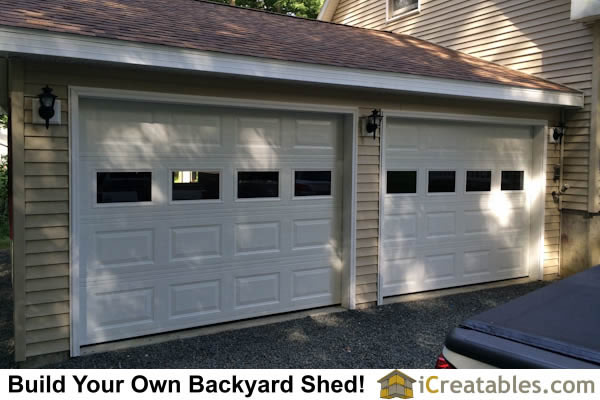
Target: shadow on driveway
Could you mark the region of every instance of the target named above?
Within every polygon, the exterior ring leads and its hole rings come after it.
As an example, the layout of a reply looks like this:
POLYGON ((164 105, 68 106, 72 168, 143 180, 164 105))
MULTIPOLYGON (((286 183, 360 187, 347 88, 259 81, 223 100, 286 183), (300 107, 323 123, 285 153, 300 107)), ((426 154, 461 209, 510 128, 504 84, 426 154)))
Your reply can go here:
MULTIPOLYGON (((393 304, 361 311, 350 311, 304 318, 295 320, 129 349, 75 358, 49 367, 66 368, 387 368, 431 368, 442 348, 446 334, 464 319, 544 286, 543 282, 528 283, 405 303, 393 304)), ((4 251, 0 255, 0 288, 2 299, 0 314, 0 368, 14 367, 14 344, 12 338, 12 298, 8 255, 4 251)))

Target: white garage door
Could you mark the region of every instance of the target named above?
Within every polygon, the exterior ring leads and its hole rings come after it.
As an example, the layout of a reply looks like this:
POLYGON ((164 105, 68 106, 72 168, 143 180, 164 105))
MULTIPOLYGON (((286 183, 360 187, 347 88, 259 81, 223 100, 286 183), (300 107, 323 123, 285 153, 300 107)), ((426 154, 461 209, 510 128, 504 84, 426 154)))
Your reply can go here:
POLYGON ((340 302, 341 258, 342 124, 337 116, 314 113, 287 112, 90 99, 82 99, 80 103, 78 207, 80 286, 81 345, 293 310, 329 305, 340 302))
POLYGON ((384 296, 401 294, 524 276, 528 275, 528 251, 530 236, 530 213, 527 193, 532 163, 532 137, 530 128, 442 121, 399 119, 389 119, 386 132, 383 240, 382 253, 382 287, 384 296))

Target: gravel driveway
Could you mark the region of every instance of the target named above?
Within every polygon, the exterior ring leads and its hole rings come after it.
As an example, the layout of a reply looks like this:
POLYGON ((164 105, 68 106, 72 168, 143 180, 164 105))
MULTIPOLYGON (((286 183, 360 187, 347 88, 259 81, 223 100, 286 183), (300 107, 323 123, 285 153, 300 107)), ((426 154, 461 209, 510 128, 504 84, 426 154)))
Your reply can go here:
MULTIPOLYGON (((441 350, 446 334, 459 323, 470 316, 525 294, 544 285, 543 281, 529 283, 384 306, 361 311, 350 311, 304 318, 290 321, 129 349, 75 358, 53 366, 63 368, 320 368, 431 368, 441 350)), ((7 252, 0 252, 0 295, 2 299, 0 310, 0 368, 14 367, 13 359, 12 320, 12 296, 10 286, 10 271, 7 252)))

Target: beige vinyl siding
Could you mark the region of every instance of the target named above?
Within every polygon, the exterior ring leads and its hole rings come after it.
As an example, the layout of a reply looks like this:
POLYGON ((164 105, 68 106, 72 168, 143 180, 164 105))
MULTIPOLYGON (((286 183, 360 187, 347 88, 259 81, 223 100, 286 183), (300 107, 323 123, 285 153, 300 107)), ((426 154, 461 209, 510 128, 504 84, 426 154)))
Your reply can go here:
POLYGON ((379 138, 374 139, 370 137, 358 137, 357 191, 356 254, 356 304, 359 308, 376 304, 377 298, 378 264, 379 204, 379 189, 380 143, 379 138))
MULTIPOLYGON (((590 140, 593 58, 593 39, 591 27, 581 23, 570 21, 570 0, 421 0, 421 13, 387 22, 385 16, 386 0, 340 0, 332 21, 366 28, 379 29, 412 35, 515 69, 570 86, 585 93, 585 108, 568 113, 567 132, 564 142, 563 183, 569 184, 571 188, 561 199, 561 208, 585 211, 596 211, 598 199, 590 201, 589 180, 590 140)), ((558 188, 558 182, 552 181, 553 165, 560 163, 560 152, 549 145, 548 158, 547 201, 545 233, 546 239, 546 250, 544 260, 545 274, 556 274, 559 269, 559 250, 560 222, 559 213, 550 193, 558 188)))
POLYGON ((67 86, 39 81, 36 77, 38 73, 29 62, 25 69, 24 133, 25 201, 25 335, 26 357, 69 350, 70 321, 69 288, 69 172, 68 111, 67 86), (44 125, 32 125, 33 108, 37 107, 37 96, 47 83, 61 99, 61 126, 52 126, 47 130, 44 125))

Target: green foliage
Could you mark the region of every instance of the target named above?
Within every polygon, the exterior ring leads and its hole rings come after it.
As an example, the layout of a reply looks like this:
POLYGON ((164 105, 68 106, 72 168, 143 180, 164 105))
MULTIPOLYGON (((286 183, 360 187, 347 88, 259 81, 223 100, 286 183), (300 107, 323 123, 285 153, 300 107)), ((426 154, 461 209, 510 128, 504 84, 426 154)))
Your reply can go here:
MULTIPOLYGON (((315 19, 318 14, 323 1, 324 0, 235 0, 235 5, 242 7, 258 9, 283 14, 293 15, 308 18, 315 19)), ((211 0, 215 2, 227 4, 231 4, 231 0, 211 0)))
POLYGON ((0 115, 0 127, 2 127, 6 128, 8 123, 8 115, 6 114, 2 114, 4 115, 0 115))

